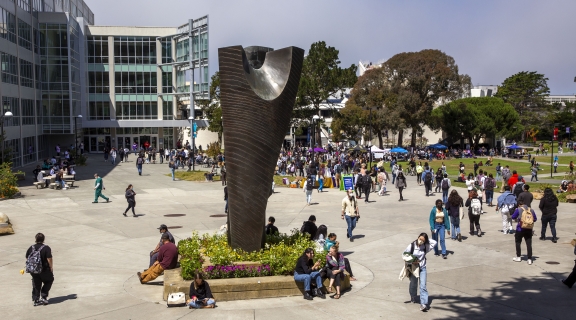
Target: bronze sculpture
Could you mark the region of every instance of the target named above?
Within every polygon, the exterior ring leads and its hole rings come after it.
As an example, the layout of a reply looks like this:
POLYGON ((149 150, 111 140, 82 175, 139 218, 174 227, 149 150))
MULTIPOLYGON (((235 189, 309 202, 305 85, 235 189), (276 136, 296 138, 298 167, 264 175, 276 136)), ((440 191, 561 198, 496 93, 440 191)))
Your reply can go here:
POLYGON ((288 130, 300 79, 305 50, 295 47, 290 47, 274 51, 270 48, 233 46, 219 49, 220 79, 220 88, 226 160, 229 209, 228 218, 229 243, 234 248, 240 248, 246 251, 254 251, 261 249, 267 202, 270 195, 276 163, 283 140, 288 130))

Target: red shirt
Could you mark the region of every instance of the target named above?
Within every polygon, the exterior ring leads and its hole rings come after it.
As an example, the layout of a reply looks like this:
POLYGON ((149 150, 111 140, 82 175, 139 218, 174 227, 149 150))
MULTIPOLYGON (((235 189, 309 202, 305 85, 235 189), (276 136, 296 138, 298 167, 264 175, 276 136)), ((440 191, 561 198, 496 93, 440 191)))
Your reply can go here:
POLYGON ((157 260, 160 264, 164 270, 174 269, 177 263, 178 253, 177 247, 172 242, 168 242, 163 245, 160 248, 157 260))
POLYGON ((512 189, 513 187, 518 181, 518 174, 514 174, 509 178, 508 183, 508 184, 512 189))

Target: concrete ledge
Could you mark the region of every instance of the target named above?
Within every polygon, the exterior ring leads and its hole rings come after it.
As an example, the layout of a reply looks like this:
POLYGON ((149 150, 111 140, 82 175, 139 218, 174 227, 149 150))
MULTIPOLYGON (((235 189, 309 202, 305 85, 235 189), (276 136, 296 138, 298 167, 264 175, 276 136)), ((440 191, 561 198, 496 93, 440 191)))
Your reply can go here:
MULTIPOLYGON (((227 301, 253 299, 303 295, 303 283, 294 281, 293 276, 270 276, 268 277, 238 278, 224 279, 214 279, 208 280, 210 287, 216 301, 227 301)), ((163 298, 165 301, 170 293, 180 292, 184 292, 188 300, 190 287, 192 280, 185 280, 180 276, 181 271, 178 267, 177 269, 167 270, 164 271, 164 287, 163 298)), ((349 275, 345 273, 345 278, 341 283, 341 291, 347 290, 351 287, 349 275)), ((326 288, 329 283, 329 279, 324 279, 323 283, 326 288)))

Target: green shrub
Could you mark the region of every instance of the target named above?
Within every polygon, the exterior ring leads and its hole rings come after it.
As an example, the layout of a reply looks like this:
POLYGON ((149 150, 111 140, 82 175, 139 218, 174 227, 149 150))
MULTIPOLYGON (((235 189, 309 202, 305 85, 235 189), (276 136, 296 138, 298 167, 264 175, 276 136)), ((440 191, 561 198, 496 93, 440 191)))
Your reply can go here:
MULTIPOLYGON (((298 259, 306 248, 315 248, 315 242, 310 240, 308 236, 301 234, 297 229, 293 229, 290 235, 286 234, 267 235, 264 249, 253 252, 247 252, 229 247, 225 235, 215 235, 204 234, 201 238, 195 232, 192 237, 179 242, 178 247, 181 258, 182 277, 187 280, 193 279, 197 271, 209 272, 211 278, 277 275, 292 275, 298 259), (266 270, 251 269, 231 268, 235 262, 258 262, 265 266, 266 270), (206 256, 214 267, 202 271, 202 256, 206 256), (232 269, 236 270, 230 273, 232 269)), ((325 255, 321 255, 315 260, 320 260, 323 267, 325 261, 325 255)))
POLYGON ((559 202, 567 202, 566 196, 569 195, 576 194, 576 191, 572 191, 570 192, 566 192, 557 194, 557 199, 558 197, 559 202))
POLYGON ((12 171, 12 163, 8 162, 0 164, 0 198, 9 198, 13 196, 18 192, 19 192, 16 174, 23 174, 21 171, 15 172, 12 171))

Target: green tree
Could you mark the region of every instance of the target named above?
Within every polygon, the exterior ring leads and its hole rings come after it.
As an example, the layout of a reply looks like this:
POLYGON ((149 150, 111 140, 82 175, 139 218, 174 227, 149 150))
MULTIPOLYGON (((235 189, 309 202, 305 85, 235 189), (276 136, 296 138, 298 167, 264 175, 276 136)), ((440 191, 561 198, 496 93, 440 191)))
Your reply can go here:
POLYGON ((345 139, 356 141, 360 135, 361 129, 363 126, 363 120, 362 120, 364 111, 357 105, 349 101, 344 108, 335 113, 331 125, 332 132, 334 141, 341 141, 345 139))
MULTIPOLYGON (((293 121, 296 123, 303 121, 309 121, 313 115, 318 115, 320 110, 320 105, 327 102, 328 98, 332 96, 344 98, 345 89, 353 86, 357 79, 356 73, 357 67, 353 64, 348 68, 340 68, 339 51, 333 47, 328 47, 324 41, 312 43, 307 56, 304 58, 302 72, 295 107, 293 113, 293 121)), ((318 124, 316 141, 320 141, 320 127, 318 124)))
POLYGON ((535 72, 523 71, 506 78, 502 84, 498 86, 498 90, 495 96, 501 98, 506 102, 511 104, 520 115, 520 120, 527 130, 533 128, 538 127, 540 123, 538 113, 542 113, 548 105, 545 99, 549 94, 550 90, 547 84, 548 79, 542 74, 535 72))
MULTIPOLYGON (((450 56, 438 50, 427 49, 417 52, 410 52, 397 54, 384 63, 380 71, 383 73, 383 79, 387 79, 388 83, 383 89, 384 104, 399 115, 406 127, 411 128, 411 146, 415 146, 417 134, 421 130, 421 126, 429 124, 431 113, 435 105, 441 104, 445 101, 452 101, 468 94, 467 90, 471 87, 470 76, 460 74, 454 59, 450 56)), ((399 130, 398 142, 402 142, 402 130, 399 130)))
POLYGON ((441 129, 450 137, 458 139, 463 138, 467 138, 470 142, 476 148, 481 139, 486 137, 489 138, 496 136, 512 137, 518 134, 523 130, 518 113, 510 104, 505 103, 502 99, 491 97, 483 97, 481 98, 467 98, 456 100, 441 106, 433 110, 430 123, 431 128, 437 130, 441 129))
POLYGON ((222 113, 222 109, 220 103, 220 83, 219 72, 217 72, 211 77, 210 92, 210 100, 202 100, 197 102, 201 107, 201 109, 208 121, 208 127, 203 129, 207 129, 212 132, 216 132, 218 135, 218 142, 221 143, 222 141, 223 130, 222 113))

